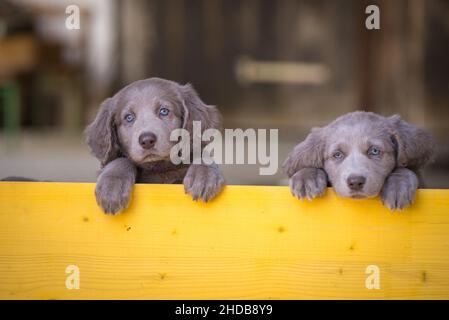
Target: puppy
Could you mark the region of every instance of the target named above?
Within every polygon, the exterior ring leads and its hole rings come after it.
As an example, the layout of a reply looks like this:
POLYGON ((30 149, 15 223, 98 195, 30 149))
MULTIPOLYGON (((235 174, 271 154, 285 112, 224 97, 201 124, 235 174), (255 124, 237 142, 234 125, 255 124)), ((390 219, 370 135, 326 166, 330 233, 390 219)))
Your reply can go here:
POLYGON ((413 202, 418 183, 417 170, 426 164, 432 159, 433 151, 433 143, 430 135, 422 130, 409 124, 396 115, 387 118, 370 112, 353 112, 340 117, 325 127, 319 128, 314 128, 304 141, 297 145, 287 158, 283 165, 284 170, 290 178, 290 187, 293 195, 301 199, 306 198, 311 199, 323 195, 329 182, 339 196, 357 199, 376 197, 380 193, 383 203, 391 210, 401 209, 408 206, 413 202))
POLYGON ((157 78, 151 78, 134 82, 103 102, 94 121, 86 129, 87 143, 93 153, 101 162, 102 168, 98 177, 95 193, 97 202, 106 214, 115 214, 127 208, 134 183, 184 183, 185 192, 190 194, 194 200, 200 199, 207 201, 218 195, 224 183, 224 179, 216 164, 206 165, 207 164, 175 165, 170 160, 170 150, 178 142, 169 140, 173 129, 182 128, 188 129, 192 138, 192 121, 201 121, 202 132, 209 128, 221 129, 221 115, 215 106, 206 105, 190 85, 180 85, 174 82, 157 78))

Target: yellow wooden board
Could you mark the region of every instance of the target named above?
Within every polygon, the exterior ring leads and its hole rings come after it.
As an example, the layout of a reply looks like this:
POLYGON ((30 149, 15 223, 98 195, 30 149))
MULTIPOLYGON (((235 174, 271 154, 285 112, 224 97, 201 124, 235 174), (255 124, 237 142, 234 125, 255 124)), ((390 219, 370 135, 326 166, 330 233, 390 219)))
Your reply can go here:
POLYGON ((1 182, 0 187, 0 299, 288 299, 449 299, 449 190, 419 190, 414 206, 399 213, 392 213, 382 205, 379 199, 363 200, 340 199, 329 189, 323 199, 302 202, 292 197, 287 187, 251 186, 228 186, 217 199, 207 204, 194 202, 185 194, 181 185, 136 185, 130 209, 118 216, 107 216, 97 207, 94 197, 94 184, 1 182), (79 289, 67 289, 66 267, 74 264, 79 270, 79 289), (366 268, 372 264, 379 268, 379 289, 368 289, 366 268))

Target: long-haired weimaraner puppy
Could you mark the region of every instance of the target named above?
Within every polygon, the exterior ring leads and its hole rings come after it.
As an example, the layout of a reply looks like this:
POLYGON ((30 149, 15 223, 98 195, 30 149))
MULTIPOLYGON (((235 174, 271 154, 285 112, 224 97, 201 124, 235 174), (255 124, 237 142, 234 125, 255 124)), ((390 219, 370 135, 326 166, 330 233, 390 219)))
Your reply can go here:
POLYGON ((224 184, 224 178, 216 164, 173 164, 170 160, 170 150, 178 142, 170 140, 170 134, 174 129, 185 128, 192 134, 192 121, 200 121, 202 131, 210 128, 221 129, 221 115, 215 106, 206 105, 190 85, 180 85, 172 81, 156 78, 151 78, 134 82, 103 102, 94 121, 86 129, 87 142, 92 152, 101 162, 102 168, 98 177, 95 191, 97 202, 105 213, 115 214, 125 209, 128 205, 134 183, 183 183, 186 193, 190 194, 194 200, 200 199, 207 202, 218 194, 224 184))
POLYGON ((419 183, 417 171, 432 159, 433 151, 433 143, 430 135, 422 130, 404 121, 397 115, 385 117, 369 112, 358 111, 341 116, 327 126, 313 129, 303 142, 299 143, 289 155, 283 166, 290 179, 290 187, 293 195, 301 199, 308 198, 309 200, 323 195, 329 182, 339 196, 357 199, 374 197, 380 194, 383 202, 389 209, 393 210, 405 208, 413 202, 419 183))

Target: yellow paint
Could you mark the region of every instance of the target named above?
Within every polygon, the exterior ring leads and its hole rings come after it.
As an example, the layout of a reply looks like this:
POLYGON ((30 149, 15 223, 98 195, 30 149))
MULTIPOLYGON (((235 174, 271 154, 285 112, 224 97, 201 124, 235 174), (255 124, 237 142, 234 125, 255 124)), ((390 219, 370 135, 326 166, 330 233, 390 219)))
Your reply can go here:
POLYGON ((228 186, 217 199, 207 204, 194 202, 185 194, 181 185, 136 185, 130 209, 118 216, 107 216, 97 207, 94 197, 94 184, 1 182, 0 187, 0 298, 5 299, 228 299, 384 299, 449 298, 449 190, 420 190, 413 207, 398 213, 392 213, 382 205, 379 199, 363 200, 339 199, 330 188, 323 199, 302 202, 294 198, 286 187, 250 186, 228 186), (369 290, 364 286, 368 275, 364 272, 369 265, 377 265, 380 270, 380 289, 369 290), (67 290, 65 269, 70 264, 80 268, 80 289, 67 290))

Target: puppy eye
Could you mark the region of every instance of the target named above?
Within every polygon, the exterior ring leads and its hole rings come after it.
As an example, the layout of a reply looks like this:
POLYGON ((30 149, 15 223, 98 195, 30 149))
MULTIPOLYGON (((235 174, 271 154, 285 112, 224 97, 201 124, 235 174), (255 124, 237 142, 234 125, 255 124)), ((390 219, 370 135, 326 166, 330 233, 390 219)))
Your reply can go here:
POLYGON ((125 115, 125 120, 129 123, 133 122, 135 120, 135 116, 131 113, 129 113, 125 115))
POLYGON ((379 148, 375 147, 370 147, 368 151, 368 155, 375 156, 377 156, 381 154, 381 150, 379 148))
POLYGON ((332 156, 334 156, 332 157, 338 160, 342 159, 344 156, 343 152, 339 151, 335 151, 332 156))
POLYGON ((169 109, 165 107, 161 107, 159 111, 160 116, 167 116, 169 113, 169 109))

